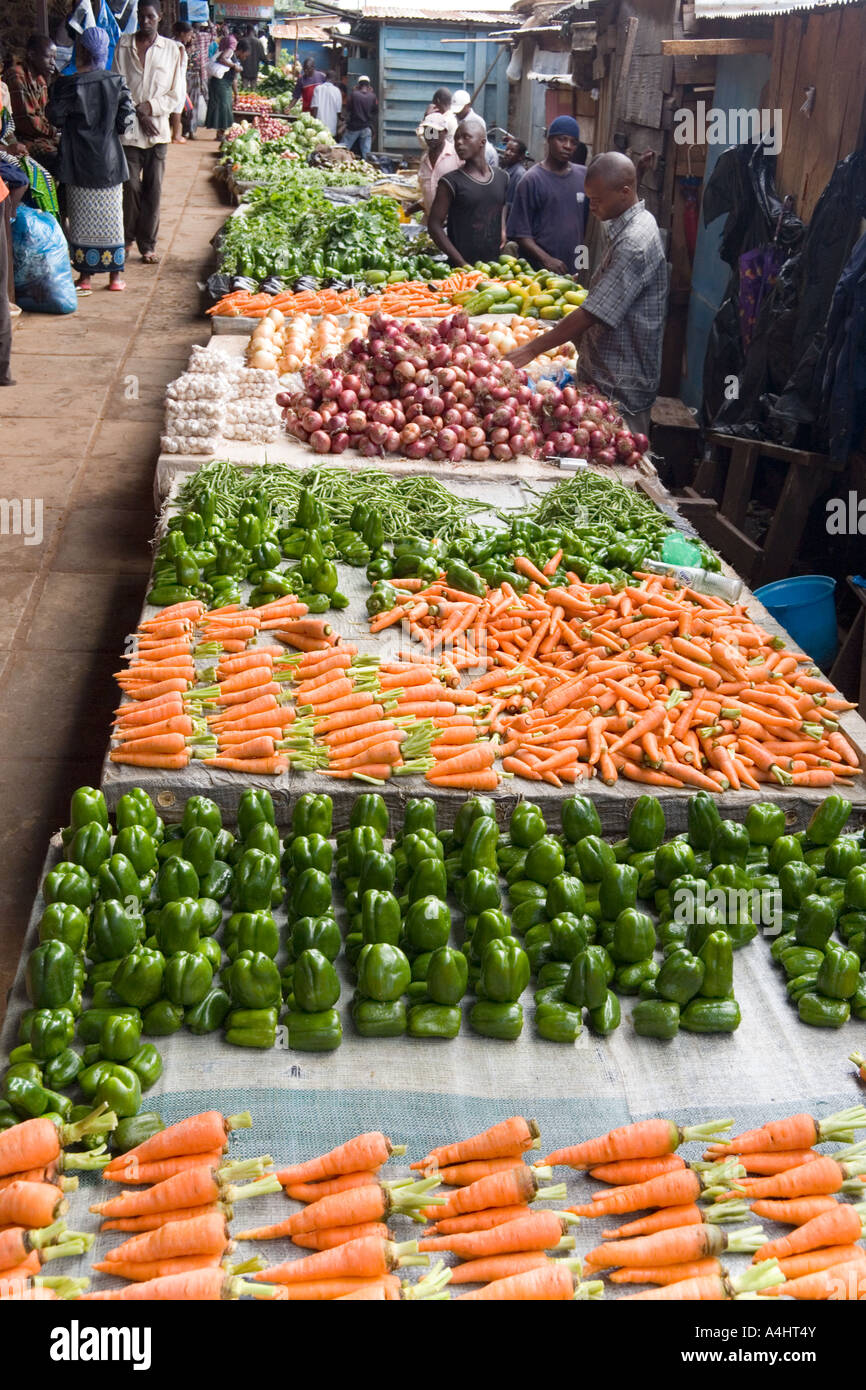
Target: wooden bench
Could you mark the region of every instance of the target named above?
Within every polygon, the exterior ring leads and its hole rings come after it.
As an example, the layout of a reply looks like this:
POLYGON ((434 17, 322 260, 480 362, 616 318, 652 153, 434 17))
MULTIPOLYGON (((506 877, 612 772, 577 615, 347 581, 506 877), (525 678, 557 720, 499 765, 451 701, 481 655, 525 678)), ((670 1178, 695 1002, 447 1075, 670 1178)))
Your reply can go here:
POLYGON ((700 430, 696 418, 685 404, 677 398, 657 397, 651 408, 650 438, 652 451, 664 460, 662 467, 665 485, 674 488, 684 487, 692 480, 694 462, 699 452, 700 430))
POLYGON ((681 512, 691 521, 704 539, 721 553, 752 589, 790 574, 812 504, 827 487, 833 474, 841 472, 845 464, 835 463, 823 454, 790 448, 786 446, 710 432, 707 436, 707 454, 698 467, 693 488, 689 488, 677 499, 681 512), (753 495, 758 467, 763 459, 789 465, 767 534, 760 544, 747 535, 743 528, 753 495))

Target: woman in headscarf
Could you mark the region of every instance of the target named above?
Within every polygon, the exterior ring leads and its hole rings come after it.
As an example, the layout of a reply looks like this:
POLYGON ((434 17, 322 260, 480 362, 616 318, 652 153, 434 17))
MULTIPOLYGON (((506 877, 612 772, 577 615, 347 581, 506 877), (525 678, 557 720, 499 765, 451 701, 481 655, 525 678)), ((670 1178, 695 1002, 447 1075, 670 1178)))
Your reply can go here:
POLYGON ((216 130, 216 140, 222 142, 225 131, 232 123, 233 99, 241 66, 234 56, 237 40, 233 35, 226 35, 220 41, 218 52, 209 65, 208 102, 205 125, 216 130))
POLYGON ((108 35, 103 29, 93 26, 82 33, 76 43, 76 73, 57 78, 49 105, 51 122, 61 130, 59 176, 65 186, 71 261, 81 275, 76 287, 81 295, 90 293, 93 273, 109 273, 108 289, 121 292, 125 287, 122 276, 125 258, 122 201, 122 185, 128 174, 127 163, 119 137, 133 121, 134 107, 127 87, 120 74, 104 71, 109 49, 108 35))

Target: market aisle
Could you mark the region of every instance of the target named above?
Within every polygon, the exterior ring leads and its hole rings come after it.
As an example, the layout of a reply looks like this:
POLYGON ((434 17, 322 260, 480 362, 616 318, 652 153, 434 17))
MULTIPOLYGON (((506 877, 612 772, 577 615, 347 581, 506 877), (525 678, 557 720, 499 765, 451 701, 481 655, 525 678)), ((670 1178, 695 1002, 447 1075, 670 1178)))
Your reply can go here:
POLYGON ((210 239, 226 217, 209 178, 217 145, 204 131, 196 142, 171 148, 164 186, 158 268, 143 267, 135 252, 126 273, 127 292, 116 296, 99 287, 67 318, 23 314, 13 335, 12 373, 18 386, 0 391, 0 491, 3 499, 42 499, 42 543, 26 544, 21 536, 0 534, 0 919, 0 1017, 12 977, 49 834, 61 823, 71 790, 81 783, 98 783, 115 693, 110 680, 126 633, 133 627, 145 588, 154 518, 152 489, 166 383, 183 371, 191 344, 206 339, 197 283, 209 269, 210 239))

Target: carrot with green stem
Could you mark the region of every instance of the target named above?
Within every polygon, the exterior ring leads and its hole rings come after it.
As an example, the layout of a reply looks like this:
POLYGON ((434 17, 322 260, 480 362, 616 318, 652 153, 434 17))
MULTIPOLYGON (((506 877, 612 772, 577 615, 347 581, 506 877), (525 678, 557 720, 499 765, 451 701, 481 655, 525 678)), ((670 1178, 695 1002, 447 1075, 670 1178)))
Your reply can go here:
POLYGON ((779 1264, 788 1281, 816 1273, 835 1265, 857 1263, 866 1266, 866 1252, 861 1245, 833 1245, 835 1246, 818 1249, 779 1259, 779 1264))
POLYGON ((694 1141, 709 1141, 720 1132, 732 1128, 733 1120, 717 1120, 694 1126, 681 1127, 664 1118, 641 1121, 614 1129, 604 1136, 555 1151, 541 1161, 546 1165, 556 1166, 563 1165, 580 1169, 627 1159, 656 1157, 674 1152, 681 1144, 694 1141))
POLYGON ((91 1265, 94 1270, 134 1282, 142 1282, 173 1275, 181 1275, 188 1272, 206 1268, 225 1268, 218 1254, 210 1255, 200 1254, 152 1261, 100 1261, 91 1265))
POLYGON ((227 1218, 223 1212, 208 1213, 169 1223, 153 1231, 140 1233, 108 1251, 104 1258, 106 1263, 146 1261, 150 1262, 199 1255, 224 1255, 231 1245, 227 1218))
POLYGON ((138 1163, 190 1154, 199 1154, 226 1148, 231 1132, 252 1127, 252 1117, 248 1111, 225 1117, 217 1110, 210 1110, 184 1119, 160 1131, 113 1160, 105 1171, 105 1176, 111 1176, 117 1171, 138 1163))
POLYGON ((414 1265, 429 1265, 429 1257, 418 1253, 418 1243, 414 1241, 395 1243, 372 1235, 315 1253, 301 1260, 296 1259, 264 1270, 255 1278, 277 1283, 291 1284, 322 1279, 353 1278, 381 1278, 398 1268, 414 1265))
POLYGON ((706 1257, 702 1259, 670 1265, 645 1267, 628 1267, 612 1270, 608 1276, 611 1283, 618 1285, 639 1284, 665 1286, 680 1283, 687 1280, 699 1279, 724 1275, 724 1267, 716 1257, 706 1257))
POLYGON ((551 1177, 551 1169, 522 1167, 492 1174, 464 1187, 454 1190, 442 1204, 439 1211, 434 1207, 423 1210, 420 1215, 428 1219, 456 1216, 464 1213, 520 1203, 528 1204, 540 1198, 558 1199, 566 1196, 565 1184, 558 1184, 545 1188, 539 1186, 539 1180, 551 1177))
POLYGON ((574 1248, 574 1239, 568 1233, 570 1224, 576 1220, 573 1216, 552 1211, 526 1212, 525 1207, 521 1216, 485 1229, 427 1237, 419 1241, 418 1248, 422 1251, 439 1251, 447 1249, 461 1258, 474 1259, 516 1252, 565 1250, 574 1248))
POLYGON ((344 1227, 340 1227, 298 1234, 292 1237, 292 1243, 301 1248, 315 1250, 327 1250, 343 1244, 370 1236, 374 1236, 386 1241, 392 1240, 393 1236, 388 1226, 383 1222, 368 1222, 344 1227))
MULTIPOLYGON (((533 1270, 542 1269, 552 1262, 552 1257, 544 1252, 525 1251, 491 1256, 462 1263, 451 1268, 451 1284, 491 1284, 503 1279, 527 1273, 533 1270)), ((581 1274, 581 1262, 578 1257, 555 1260, 556 1264, 570 1269, 579 1278, 581 1274)))
MULTIPOLYGON (((209 1166, 198 1167, 176 1175, 146 1189, 133 1189, 91 1206, 90 1210, 109 1218, 145 1215, 160 1211, 170 1211, 181 1207, 209 1204, 220 1200, 232 1205, 239 1200, 279 1192, 281 1188, 275 1175, 261 1176, 265 1163, 271 1164, 268 1157, 265 1161, 253 1159, 247 1161, 242 1174, 256 1176, 255 1180, 242 1186, 221 1180, 220 1170, 213 1171, 209 1166)), ((232 1176, 239 1177, 242 1173, 235 1169, 232 1176)))
POLYGON ((676 1206, 694 1202, 702 1195, 711 1198, 726 1192, 732 1183, 744 1176, 744 1170, 732 1161, 726 1161, 703 1173, 697 1173, 688 1168, 665 1174, 645 1182, 594 1194, 592 1202, 570 1208, 575 1214, 591 1218, 667 1206, 676 1206))
POLYGON ((737 1196, 744 1195, 748 1198, 789 1198, 830 1195, 841 1191, 862 1193, 863 1187, 860 1175, 866 1173, 866 1158, 857 1158, 841 1162, 829 1156, 822 1156, 812 1162, 770 1177, 750 1179, 743 1177, 736 1178, 737 1196))
POLYGON ((512 1157, 483 1160, 448 1166, 430 1171, 436 1173, 442 1182, 449 1186, 466 1186, 486 1176, 524 1166, 523 1157, 512 1157))
POLYGON ((364 1281, 366 1286, 341 1295, 336 1301, 447 1301, 450 1297, 445 1288, 451 1279, 453 1271, 440 1262, 432 1267, 428 1273, 415 1283, 402 1282, 394 1276, 364 1281))
POLYGON ((866 1269, 861 1261, 843 1261, 814 1273, 788 1280, 781 1286, 768 1287, 766 1294, 776 1297, 780 1294, 800 1300, 817 1301, 866 1301, 866 1269))
POLYGON ((707 1148, 707 1157, 718 1158, 729 1154, 737 1156, 745 1153, 795 1149, 808 1149, 821 1142, 852 1142, 858 1129, 866 1129, 866 1107, 857 1105, 818 1120, 806 1113, 799 1113, 781 1120, 769 1122, 762 1127, 745 1132, 724 1143, 711 1142, 707 1148))
POLYGON ((0 1192, 0 1227, 7 1225, 23 1226, 28 1229, 36 1229, 51 1226, 68 1210, 69 1203, 55 1185, 23 1181, 14 1181, 0 1192))
POLYGON ((497 1280, 476 1291, 458 1296, 458 1301, 567 1301, 597 1299, 603 1298, 604 1288, 602 1281, 582 1283, 568 1260, 549 1260, 543 1267, 530 1270, 497 1280))
POLYGON ((237 1233, 239 1239, 272 1239, 342 1226, 385 1220, 393 1213, 413 1214, 423 1205, 443 1203, 444 1199, 430 1196, 431 1190, 438 1185, 438 1179, 433 1178, 407 1185, 403 1182, 393 1185, 380 1182, 334 1194, 312 1203, 282 1222, 237 1233))
POLYGON ((510 1158, 539 1147, 540 1130, 536 1122, 516 1115, 464 1140, 432 1149, 424 1159, 411 1163, 410 1168, 421 1170, 473 1161, 500 1158, 510 1158))
POLYGON ((733 1253, 750 1253, 758 1250, 768 1241, 760 1226, 751 1226, 729 1232, 717 1226, 691 1224, 684 1227, 665 1230, 650 1235, 610 1242, 593 1248, 585 1255, 585 1268, 595 1270, 628 1266, 658 1266, 686 1262, 718 1255, 726 1251, 733 1253))
POLYGON ((838 1202, 832 1210, 820 1214, 796 1228, 787 1235, 771 1241, 766 1247, 766 1256, 781 1258, 830 1246, 854 1243, 860 1240, 866 1231, 866 1202, 853 1205, 838 1202))
POLYGON ((227 1274, 225 1270, 218 1266, 194 1270, 189 1273, 180 1273, 129 1285, 121 1288, 82 1295, 83 1300, 96 1301, 221 1301, 249 1297, 260 1299, 285 1298, 285 1292, 278 1286, 252 1282, 227 1274))
MULTIPOLYGON (((800 1226, 825 1212, 832 1211, 839 1203, 839 1199, 832 1195, 819 1195, 807 1197, 790 1199, 759 1199, 751 1203, 751 1211, 756 1215, 768 1220, 795 1226, 800 1226)), ((716 1208, 709 1208, 711 1213, 716 1208)))
POLYGON ((229 1221, 232 1217, 233 1209, 226 1203, 220 1201, 196 1206, 192 1206, 130 1217, 103 1220, 100 1229, 104 1231, 110 1230, 131 1233, 154 1230, 173 1221, 184 1220, 192 1217, 214 1212, 222 1212, 229 1221))
POLYGON ((785 1284, 785 1277, 776 1260, 765 1260, 760 1264, 753 1266, 737 1277, 733 1277, 726 1271, 697 1278, 692 1278, 637 1294, 626 1295, 626 1300, 699 1301, 725 1301, 753 1296, 760 1291, 785 1284))
POLYGON ((310 1183, 364 1170, 373 1172, 385 1164, 391 1156, 402 1156, 406 1151, 406 1145, 396 1145, 386 1136, 377 1130, 361 1134, 337 1146, 326 1154, 290 1166, 278 1171, 277 1176, 283 1185, 298 1183, 310 1183))
POLYGON ((334 1178, 311 1183, 284 1184, 284 1191, 290 1199, 308 1204, 323 1197, 354 1188, 377 1183, 377 1173, 373 1171, 344 1174, 334 1178))
POLYGON ((589 1170, 589 1176, 609 1184, 624 1185, 644 1181, 668 1172, 686 1167, 685 1161, 680 1155, 672 1154, 645 1159, 629 1159, 614 1163, 599 1165, 589 1170))
POLYGON ((57 1300, 75 1300, 89 1285, 89 1278, 77 1279, 58 1276, 20 1276, 12 1277, 0 1274, 0 1300, 21 1300, 40 1301, 57 1300))
POLYGON ((708 1207, 701 1207, 694 1203, 664 1207, 634 1221, 601 1232, 606 1241, 648 1235, 661 1231, 678 1228, 690 1225, 732 1223, 747 1219, 750 1209, 743 1201, 731 1201, 708 1207))
POLYGON ((83 1253, 93 1245, 94 1236, 67 1230, 65 1222, 58 1221, 47 1227, 29 1230, 20 1226, 9 1226, 0 1233, 0 1277, 7 1271, 33 1258, 37 1260, 37 1269, 44 1261, 83 1253))
POLYGON ((89 1136, 109 1133, 117 1124, 117 1116, 103 1103, 78 1122, 71 1124, 57 1124, 46 1118, 28 1119, 0 1133, 0 1175, 11 1174, 47 1165, 56 1161, 66 1145, 76 1143, 89 1136))

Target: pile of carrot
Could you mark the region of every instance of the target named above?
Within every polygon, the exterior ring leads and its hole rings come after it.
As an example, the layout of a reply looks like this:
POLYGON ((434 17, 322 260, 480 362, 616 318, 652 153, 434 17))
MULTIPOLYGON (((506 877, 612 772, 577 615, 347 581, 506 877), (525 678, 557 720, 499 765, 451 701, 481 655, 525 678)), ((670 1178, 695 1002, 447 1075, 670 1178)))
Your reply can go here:
POLYGON ((222 317, 263 317, 272 305, 274 296, 266 293, 255 293, 245 290, 238 290, 224 296, 214 305, 205 310, 209 316, 222 317))
MULTIPOLYGON (((860 761, 839 727, 838 714, 854 706, 837 696, 831 683, 812 671, 810 657, 790 652, 750 619, 744 607, 679 586, 671 577, 644 576, 615 594, 608 584, 585 585, 572 573, 568 587, 552 587, 549 576, 524 557, 515 557, 514 566, 532 582, 522 596, 505 583, 482 599, 448 590, 442 581, 424 586, 401 580, 397 605, 371 621, 372 632, 402 621, 429 657, 445 649, 453 666, 485 668, 465 689, 485 699, 478 723, 488 746, 476 746, 452 766, 459 779, 445 784, 489 791, 499 782, 491 755, 493 735, 502 740, 495 752, 505 773, 557 786, 599 776, 609 786, 621 777, 652 786, 721 791, 772 785, 825 787, 858 774, 860 761)), ((551 573, 561 557, 556 554, 544 568, 551 573)))
POLYGON ((352 306, 354 311, 367 315, 381 312, 400 319, 447 317, 454 310, 449 296, 444 296, 439 289, 432 289, 423 281, 405 281, 396 284, 383 286, 352 306))
POLYGON ((406 281, 384 286, 362 299, 355 286, 342 291, 326 288, 315 291, 284 292, 274 295, 239 290, 224 296, 206 311, 209 316, 262 318, 273 308, 287 315, 299 313, 318 314, 341 314, 350 311, 371 315, 378 311, 404 318, 445 316, 453 310, 452 295, 473 289, 484 277, 478 270, 454 271, 434 288, 421 281, 406 281))

